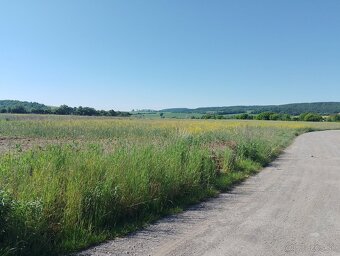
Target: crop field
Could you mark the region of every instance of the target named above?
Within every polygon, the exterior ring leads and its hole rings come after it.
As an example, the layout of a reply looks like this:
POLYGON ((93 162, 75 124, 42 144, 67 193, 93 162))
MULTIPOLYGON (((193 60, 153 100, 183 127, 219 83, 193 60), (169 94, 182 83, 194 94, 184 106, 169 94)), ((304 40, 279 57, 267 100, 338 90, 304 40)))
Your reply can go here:
POLYGON ((131 231, 166 214, 176 212, 191 204, 225 191, 254 173, 274 159, 297 135, 308 131, 340 128, 340 123, 320 123, 261 121, 207 120, 161 120, 98 118, 22 115, 0 115, 0 255, 47 255, 72 252, 131 231))

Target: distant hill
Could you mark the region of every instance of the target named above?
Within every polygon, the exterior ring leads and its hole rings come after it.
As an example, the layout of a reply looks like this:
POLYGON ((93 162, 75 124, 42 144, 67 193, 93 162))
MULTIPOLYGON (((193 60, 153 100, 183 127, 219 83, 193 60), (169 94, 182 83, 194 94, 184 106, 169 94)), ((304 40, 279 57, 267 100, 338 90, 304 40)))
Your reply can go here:
POLYGON ((19 111, 15 111, 20 113, 33 112, 39 112, 48 111, 52 109, 51 107, 36 102, 32 102, 13 100, 0 100, 0 110, 10 110, 10 111, 14 110, 18 110, 19 111))
MULTIPOLYGON (((302 113, 311 112, 317 113, 323 115, 328 115, 340 113, 340 102, 317 102, 313 103, 298 103, 279 105, 264 105, 242 106, 209 107, 202 107, 193 109, 187 108, 173 108, 160 110, 159 112, 183 113, 188 114, 194 113, 201 114, 217 114, 221 115, 249 113, 250 114, 258 114, 264 112, 271 112, 283 114, 298 115, 302 113)), ((35 102, 31 102, 14 100, 0 100, 0 112, 5 113, 27 113, 54 114, 97 115, 126 115, 126 112, 116 112, 112 110, 110 114, 106 113, 106 111, 98 111, 92 108, 83 107, 77 108, 72 108, 65 105, 58 107, 53 107, 35 102), (65 107, 67 111, 65 113, 65 107)), ((149 112, 153 112, 153 110, 144 110, 149 112)))
POLYGON ((239 114, 243 113, 258 114, 264 112, 272 112, 285 114, 296 115, 307 112, 312 112, 317 113, 322 115, 326 115, 340 113, 340 102, 316 102, 314 103, 296 103, 280 105, 265 105, 243 106, 237 106, 215 107, 202 107, 194 109, 184 108, 173 108, 160 110, 160 112, 190 113, 199 113, 203 114, 212 113, 224 115, 229 114, 239 114))
POLYGON ((27 114, 45 114, 68 115, 93 116, 115 116, 126 117, 132 115, 127 112, 123 112, 112 110, 112 109, 107 111, 103 110, 97 110, 93 108, 89 107, 81 107, 83 106, 75 107, 70 107, 66 105, 62 105, 58 107, 48 106, 36 102, 32 102, 13 100, 0 100, 0 113, 4 113, 27 114))

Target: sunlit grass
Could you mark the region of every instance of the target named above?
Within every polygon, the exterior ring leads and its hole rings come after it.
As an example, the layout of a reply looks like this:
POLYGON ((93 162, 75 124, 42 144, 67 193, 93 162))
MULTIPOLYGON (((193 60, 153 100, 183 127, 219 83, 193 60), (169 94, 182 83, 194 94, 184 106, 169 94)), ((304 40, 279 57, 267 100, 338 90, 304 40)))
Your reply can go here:
POLYGON ((226 189, 243 180, 276 157, 292 140, 295 136, 303 132, 312 130, 340 128, 339 124, 331 123, 276 122, 270 121, 194 120, 152 120, 89 118, 58 118, 49 117, 42 119, 0 120, 0 136, 4 138, 35 138, 47 140, 44 147, 32 147, 28 150, 13 150, 0 155, 0 245, 0 254, 15 255, 44 255, 73 251, 129 231, 174 209, 196 202, 226 189), (57 145, 55 141, 64 141, 57 145))

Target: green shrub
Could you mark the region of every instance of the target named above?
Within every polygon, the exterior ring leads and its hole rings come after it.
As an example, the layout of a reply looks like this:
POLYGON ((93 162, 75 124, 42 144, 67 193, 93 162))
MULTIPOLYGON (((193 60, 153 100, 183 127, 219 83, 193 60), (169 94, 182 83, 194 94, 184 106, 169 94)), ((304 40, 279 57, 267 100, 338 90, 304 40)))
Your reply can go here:
POLYGON ((276 113, 270 112, 263 112, 259 114, 256 116, 257 121, 258 120, 270 120, 270 116, 276 113))
POLYGON ((253 119, 253 116, 248 114, 249 113, 242 113, 244 114, 235 115, 234 118, 236 119, 251 120, 253 119))
POLYGON ((334 114, 336 115, 332 115, 327 118, 327 121, 332 122, 340 122, 340 114, 334 114))
POLYGON ((320 115, 316 113, 304 113, 300 115, 299 118, 302 122, 303 121, 318 122, 323 121, 323 117, 320 115))

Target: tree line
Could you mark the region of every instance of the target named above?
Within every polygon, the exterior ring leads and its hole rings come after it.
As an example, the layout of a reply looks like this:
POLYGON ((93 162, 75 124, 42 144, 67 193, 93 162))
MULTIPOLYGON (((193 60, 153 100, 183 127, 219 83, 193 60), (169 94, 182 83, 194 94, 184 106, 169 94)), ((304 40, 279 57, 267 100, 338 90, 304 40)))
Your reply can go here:
POLYGON ((62 105, 59 107, 48 107, 44 105, 38 105, 37 107, 29 108, 23 104, 18 103, 10 106, 0 106, 0 113, 4 113, 27 114, 45 114, 68 115, 91 116, 117 116, 126 117, 132 115, 127 112, 123 112, 112 110, 97 110, 93 108, 89 107, 81 107, 83 106, 75 107, 71 107, 66 105, 62 105))
POLYGON ((250 113, 255 115, 260 114, 264 112, 271 112, 283 114, 289 114, 293 116, 297 116, 304 113, 316 113, 322 115, 332 115, 340 112, 340 102, 317 102, 313 103, 298 103, 279 105, 266 105, 262 106, 258 105, 252 106, 239 106, 217 107, 202 107, 193 109, 183 108, 179 108, 165 109, 160 111, 163 112, 186 113, 195 113, 206 114, 213 113, 219 115, 228 115, 246 113, 250 113))
POLYGON ((237 119, 245 119, 266 120, 271 120, 276 121, 274 120, 287 121, 306 121, 317 122, 326 121, 323 117, 323 116, 317 113, 310 112, 306 112, 301 114, 297 116, 295 116, 288 114, 284 114, 272 112, 263 112, 256 115, 244 114, 233 116, 237 119))
MULTIPOLYGON (((231 119, 254 120, 271 120, 276 121, 274 120, 287 121, 302 121, 319 122, 323 121, 334 122, 340 122, 340 114, 336 114, 328 116, 329 117, 324 117, 318 113, 308 112, 303 113, 297 116, 295 116, 288 114, 284 114, 272 112, 263 112, 256 115, 252 114, 245 113, 231 116, 226 116, 228 117, 218 114, 208 114, 202 115, 201 119, 231 119)), ((192 117, 193 119, 196 117, 192 117)))

